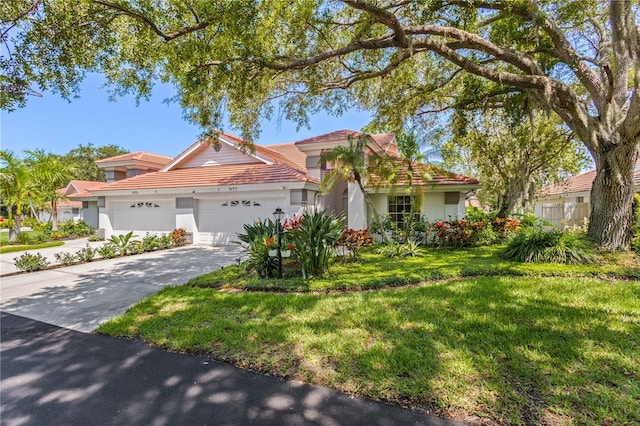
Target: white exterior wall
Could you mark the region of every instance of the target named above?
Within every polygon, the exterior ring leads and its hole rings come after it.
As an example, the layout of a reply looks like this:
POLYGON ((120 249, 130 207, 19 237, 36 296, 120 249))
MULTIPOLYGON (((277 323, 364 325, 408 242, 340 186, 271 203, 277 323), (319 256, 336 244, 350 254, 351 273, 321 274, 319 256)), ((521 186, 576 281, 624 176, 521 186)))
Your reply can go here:
POLYGON ((423 196, 423 202, 421 211, 421 215, 425 216, 427 220, 431 222, 438 221, 446 219, 446 215, 444 201, 444 192, 426 192, 423 196))
POLYGON ((85 209, 81 209, 84 221, 88 225, 95 229, 99 228, 99 214, 97 205, 97 201, 88 201, 88 207, 85 209))
POLYGON ((366 228, 367 228, 367 210, 364 196, 357 183, 350 183, 348 185, 348 229, 360 230, 366 228))
MULTIPOLYGON (((460 219, 464 217, 466 211, 464 195, 464 191, 460 193, 460 200, 457 204, 445 205, 445 197, 444 192, 424 192, 423 197, 420 214, 425 217, 428 221, 432 222, 444 220, 450 220, 460 219)), ((393 195, 386 193, 369 194, 369 195, 379 214, 384 214, 388 213, 388 197, 393 195)), ((368 211, 368 219, 370 220, 372 212, 368 211)))

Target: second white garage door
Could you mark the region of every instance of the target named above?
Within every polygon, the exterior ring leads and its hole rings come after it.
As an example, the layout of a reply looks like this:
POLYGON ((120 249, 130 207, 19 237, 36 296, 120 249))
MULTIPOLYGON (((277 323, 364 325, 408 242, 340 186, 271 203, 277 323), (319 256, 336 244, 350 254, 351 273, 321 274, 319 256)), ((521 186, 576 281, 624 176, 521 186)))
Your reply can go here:
POLYGON ((200 243, 216 244, 227 244, 237 240, 237 233, 243 233, 243 224, 252 223, 259 219, 273 218, 273 213, 276 207, 275 202, 270 200, 242 199, 233 199, 231 200, 198 200, 197 217, 199 240, 200 243))

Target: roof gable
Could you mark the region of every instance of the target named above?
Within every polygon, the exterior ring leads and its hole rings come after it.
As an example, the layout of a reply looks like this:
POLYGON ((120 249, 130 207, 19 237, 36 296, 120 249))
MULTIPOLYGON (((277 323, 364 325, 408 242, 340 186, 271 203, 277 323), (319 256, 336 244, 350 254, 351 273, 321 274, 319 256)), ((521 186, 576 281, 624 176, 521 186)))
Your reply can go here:
POLYGON ((220 143, 217 150, 209 143, 204 138, 200 138, 161 170, 164 172, 172 170, 184 169, 201 167, 240 164, 274 164, 272 159, 257 152, 249 152, 243 148, 244 142, 237 138, 231 136, 224 133, 220 133, 218 139, 220 143))

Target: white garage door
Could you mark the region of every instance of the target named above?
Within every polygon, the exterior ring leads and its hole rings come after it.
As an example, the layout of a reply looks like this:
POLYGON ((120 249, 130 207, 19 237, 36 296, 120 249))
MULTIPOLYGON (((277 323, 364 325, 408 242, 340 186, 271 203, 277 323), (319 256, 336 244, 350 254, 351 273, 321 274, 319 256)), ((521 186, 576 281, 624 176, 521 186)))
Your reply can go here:
POLYGON ((231 200, 199 200, 197 214, 199 241, 202 243, 223 244, 227 244, 233 241, 237 241, 237 233, 242 233, 244 230, 243 225, 247 223, 252 223, 260 219, 272 218, 275 209, 274 202, 269 200, 251 199, 233 199, 231 200))
POLYGON ((175 204, 174 200, 160 200, 156 201, 132 202, 115 202, 113 208, 113 227, 114 231, 131 231, 164 232, 169 232, 175 229, 176 220, 175 213, 175 204))

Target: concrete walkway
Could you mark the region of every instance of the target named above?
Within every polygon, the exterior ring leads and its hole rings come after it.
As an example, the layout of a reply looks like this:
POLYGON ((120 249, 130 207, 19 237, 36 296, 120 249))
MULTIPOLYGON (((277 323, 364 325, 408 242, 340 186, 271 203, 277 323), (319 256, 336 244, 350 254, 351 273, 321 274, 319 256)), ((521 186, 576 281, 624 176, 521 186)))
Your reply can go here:
POLYGON ((234 263, 240 252, 240 246, 223 247, 188 246, 107 260, 98 261, 61 268, 2 277, 0 281, 0 310, 77 331, 90 332, 103 322, 125 312, 129 306, 158 291, 165 286, 182 284, 189 279, 234 263))
POLYGON ((0 407, 3 425, 39 426, 44 425, 156 425, 161 426, 186 425, 402 425, 455 426, 459 423, 344 394, 325 388, 287 381, 242 370, 204 358, 166 352, 140 342, 74 332, 12 315, 4 314, 0 317, 2 345, 0 349, 0 407))
POLYGON ((34 254, 39 253, 46 257, 50 264, 51 265, 57 264, 55 257, 55 253, 66 252, 74 253, 83 248, 88 244, 92 248, 96 248, 101 246, 106 242, 102 241, 94 242, 89 242, 87 238, 80 238, 78 239, 64 241, 64 245, 40 249, 7 253, 0 254, 0 276, 14 273, 18 271, 15 265, 15 259, 25 253, 29 253, 34 254))

